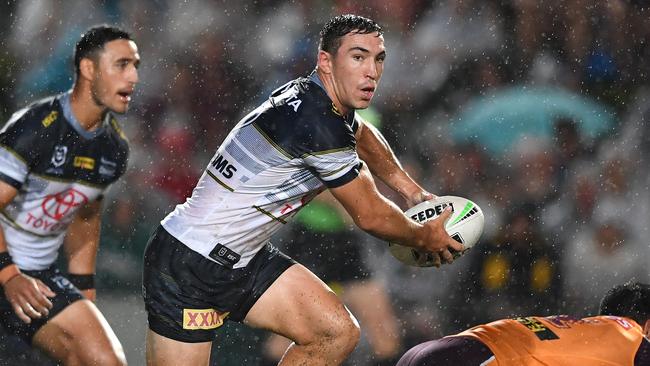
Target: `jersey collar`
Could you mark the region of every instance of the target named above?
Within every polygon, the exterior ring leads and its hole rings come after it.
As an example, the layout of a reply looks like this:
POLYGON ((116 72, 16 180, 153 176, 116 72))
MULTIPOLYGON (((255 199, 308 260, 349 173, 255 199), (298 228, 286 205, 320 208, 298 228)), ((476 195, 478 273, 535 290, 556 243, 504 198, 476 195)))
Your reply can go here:
MULTIPOLYGON (((75 117, 71 107, 71 102, 70 102, 72 90, 70 90, 60 95, 60 102, 62 110, 64 117, 77 133, 84 138, 91 139, 103 133, 105 128, 105 123, 104 123, 96 129, 92 131, 89 131, 83 128, 80 123, 75 117)), ((106 121, 106 118, 103 120, 106 121)))
MULTIPOLYGON (((352 110, 346 115, 341 114, 340 112, 332 102, 332 111, 336 114, 343 118, 348 124, 351 124, 354 118, 355 110, 352 110)), ((318 85, 325 93, 327 95, 325 88, 316 71, 316 69, 314 69, 310 74, 308 77, 311 81, 318 85)))

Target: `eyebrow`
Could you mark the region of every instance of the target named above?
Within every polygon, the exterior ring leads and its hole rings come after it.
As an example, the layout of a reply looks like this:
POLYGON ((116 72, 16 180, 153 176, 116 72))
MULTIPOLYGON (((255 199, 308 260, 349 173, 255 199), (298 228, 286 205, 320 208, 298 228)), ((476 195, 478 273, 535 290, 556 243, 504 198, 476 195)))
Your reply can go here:
MULTIPOLYGON (((369 50, 359 46, 354 46, 349 49, 348 52, 355 51, 355 50, 358 51, 365 53, 370 53, 370 51, 369 50)), ((381 57, 381 56, 385 57, 386 55, 386 51, 384 50, 377 54, 377 57, 381 57)))

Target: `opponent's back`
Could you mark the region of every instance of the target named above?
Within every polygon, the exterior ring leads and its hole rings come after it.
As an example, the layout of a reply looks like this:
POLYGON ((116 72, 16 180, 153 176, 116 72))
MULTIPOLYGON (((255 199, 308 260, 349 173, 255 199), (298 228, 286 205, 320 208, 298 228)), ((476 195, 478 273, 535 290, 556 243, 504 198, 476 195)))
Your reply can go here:
POLYGON ((477 338, 489 347, 496 357, 496 362, 488 365, 549 366, 602 366, 625 365, 633 366, 650 365, 650 343, 643 335, 642 328, 635 322, 627 318, 612 316, 600 316, 578 319, 563 315, 546 317, 530 317, 502 320, 474 327, 457 335, 477 338))

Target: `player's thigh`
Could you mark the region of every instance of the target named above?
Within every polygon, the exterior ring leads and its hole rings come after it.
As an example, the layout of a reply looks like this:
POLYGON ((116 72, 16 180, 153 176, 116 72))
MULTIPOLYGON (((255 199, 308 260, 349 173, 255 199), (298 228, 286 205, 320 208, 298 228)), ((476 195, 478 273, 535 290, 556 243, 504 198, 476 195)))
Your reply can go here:
POLYGON ((480 341, 471 337, 461 336, 451 336, 423 343, 415 346, 405 353, 399 361, 396 366, 428 366, 432 365, 441 366, 456 366, 460 365, 477 366, 498 365, 491 350, 484 344, 480 341))
POLYGON ((264 293, 249 311, 245 319, 245 323, 251 326, 270 330, 289 338, 299 344, 312 342, 319 337, 335 335, 340 332, 357 331, 358 327, 356 320, 330 288, 316 276, 302 265, 296 264, 287 269, 264 293))
POLYGON ((42 349, 57 359, 64 360, 68 358, 70 352, 83 364, 96 364, 109 365, 122 364, 126 362, 122 347, 117 337, 104 317, 94 304, 88 300, 80 300, 71 304, 51 319, 37 331, 32 340, 34 345, 42 349))
POLYGON ((207 366, 209 362, 212 342, 201 342, 193 343, 183 342, 171 339, 156 333, 149 329, 147 331, 146 344, 147 366, 175 366, 186 365, 207 366))

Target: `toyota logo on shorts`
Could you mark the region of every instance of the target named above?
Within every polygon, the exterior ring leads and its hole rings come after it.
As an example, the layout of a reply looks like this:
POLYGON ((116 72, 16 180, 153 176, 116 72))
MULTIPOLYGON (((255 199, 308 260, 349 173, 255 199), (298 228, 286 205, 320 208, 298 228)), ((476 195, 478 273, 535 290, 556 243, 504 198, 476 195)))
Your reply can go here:
POLYGON ((71 188, 65 191, 57 193, 58 194, 49 195, 43 200, 42 207, 43 210, 46 215, 58 221, 65 217, 68 213, 73 212, 78 207, 87 203, 89 198, 81 192, 71 188))

